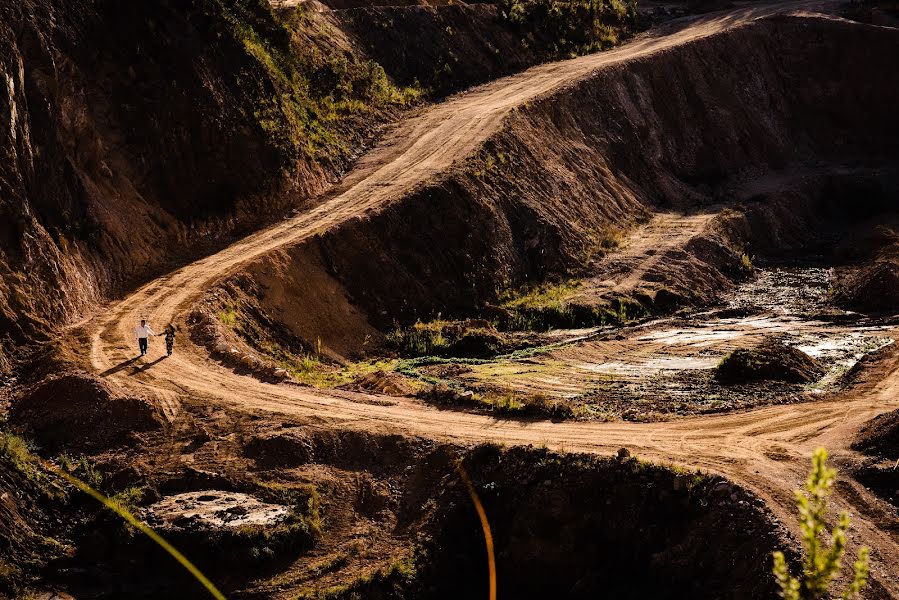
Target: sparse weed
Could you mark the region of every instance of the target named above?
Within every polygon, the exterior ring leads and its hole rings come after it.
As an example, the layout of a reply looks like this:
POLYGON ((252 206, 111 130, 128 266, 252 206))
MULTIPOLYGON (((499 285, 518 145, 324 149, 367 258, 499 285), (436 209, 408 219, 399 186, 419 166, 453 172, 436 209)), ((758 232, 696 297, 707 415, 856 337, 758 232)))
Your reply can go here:
POLYGON ((502 350, 506 344, 490 323, 483 321, 474 322, 468 321, 447 321, 439 318, 428 322, 419 321, 409 327, 399 327, 385 336, 388 345, 404 355, 419 356, 460 356, 464 357, 481 356, 491 356, 502 350))
POLYGON ((95 489, 99 489, 103 481, 102 473, 83 455, 77 458, 74 458, 64 453, 58 457, 58 462, 61 468, 68 473, 76 476, 82 481, 95 489))
POLYGON ((233 327, 237 323, 238 315, 236 308, 232 305, 228 305, 218 312, 218 318, 222 324, 228 327, 233 327))
POLYGON ((502 300, 504 307, 512 309, 548 309, 563 310, 571 298, 581 285, 580 281, 568 280, 563 282, 546 284, 528 289, 521 293, 507 292, 502 300))
POLYGON ((746 253, 742 253, 740 259, 740 266, 741 270, 745 273, 751 273, 754 267, 751 258, 746 253))
MULTIPOLYGON (((801 577, 797 578, 790 574, 784 554, 779 551, 773 553, 774 563, 773 572, 780 588, 780 596, 786 600, 820 600, 833 597, 830 590, 833 579, 840 571, 847 541, 846 534, 850 525, 850 516, 844 511, 840 513, 835 527, 828 532, 827 519, 828 500, 836 479, 836 471, 826 466, 827 452, 820 447, 813 454, 811 471, 806 482, 805 490, 796 490, 795 494, 805 556, 803 561, 801 577)), ((868 574, 869 551, 867 547, 861 547, 854 565, 852 576, 841 597, 846 600, 856 597, 867 582, 868 574)))
POLYGON ((115 494, 110 496, 110 500, 114 502, 132 514, 136 514, 140 503, 143 499, 148 489, 144 486, 130 486, 115 494))
MULTIPOLYGON (((233 36, 243 47, 247 55, 257 62, 267 75, 275 88, 275 94, 268 98, 259 98, 254 116, 259 126, 275 144, 287 150, 293 150, 312 158, 334 158, 345 153, 346 120, 389 106, 403 106, 417 102, 423 90, 413 87, 399 88, 390 82, 381 66, 373 61, 363 61, 356 57, 325 56, 306 36, 315 30, 303 7, 284 20, 279 18, 265 0, 212 0, 213 5, 229 25, 233 36)), ((328 36, 328 26, 318 22, 318 35, 328 36)))
POLYGON ((543 285, 528 289, 523 292, 508 292, 500 295, 501 305, 508 315, 499 325, 502 329, 525 331, 548 330, 554 328, 604 327, 608 325, 621 325, 638 316, 650 314, 646 307, 634 299, 623 296, 612 297, 599 302, 592 301, 582 302, 577 296, 582 283, 576 280, 570 280, 565 282, 543 285))
POLYGON ((39 460, 32 452, 33 450, 30 444, 22 438, 9 432, 0 432, 0 456, 10 462, 12 466, 29 480, 35 484, 46 497, 59 500, 66 498, 66 493, 63 487, 41 467, 39 460))
POLYGON ((34 461, 31 451, 27 442, 19 436, 6 432, 0 432, 0 454, 12 463, 14 468, 27 476, 31 477, 35 470, 34 461))

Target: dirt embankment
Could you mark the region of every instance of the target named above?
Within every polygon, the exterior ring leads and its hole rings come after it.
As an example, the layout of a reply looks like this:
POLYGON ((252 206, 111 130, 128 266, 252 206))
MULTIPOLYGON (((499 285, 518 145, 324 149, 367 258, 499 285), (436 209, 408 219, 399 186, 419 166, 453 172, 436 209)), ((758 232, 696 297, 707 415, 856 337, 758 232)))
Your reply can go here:
MULTIPOLYGON (((877 169, 894 161, 899 118, 891 107, 899 96, 899 84, 881 80, 888 58, 897 50, 897 38, 892 31, 824 18, 777 17, 596 72, 594 76, 514 111, 476 154, 443 176, 374 214, 355 219, 300 246, 263 259, 246 270, 264 289, 285 259, 305 262, 304 272, 340 285, 332 295, 339 314, 359 309, 380 330, 421 317, 471 314, 506 290, 563 274, 590 275, 610 228, 626 228, 657 210, 694 209, 747 196, 745 180, 762 186, 762 191, 751 195, 758 205, 777 205, 777 209, 748 210, 712 247, 695 242, 693 252, 707 273, 719 272, 719 287, 733 280, 725 271, 739 261, 746 234, 781 220, 791 223, 790 206, 797 201, 812 214, 820 198, 789 195, 778 189, 778 179, 814 165, 816 170, 846 164, 877 169)), ((280 297, 288 296, 295 307, 318 306, 317 292, 301 276, 279 280, 280 297)), ((813 220, 778 227, 760 245, 783 245, 798 238, 813 220)), ((673 276, 680 275, 683 251, 665 263, 673 276)), ((332 333, 310 325, 327 348, 332 333)), ((299 335, 305 326, 290 326, 299 335)), ((260 301, 268 311, 264 290, 260 301)))
POLYGON ((48 451, 96 451, 124 444, 142 433, 163 428, 163 416, 150 401, 137 397, 124 396, 109 384, 83 374, 70 374, 48 378, 40 383, 20 391, 13 401, 9 417, 9 424, 48 451))
POLYGON ((838 270, 835 286, 835 300, 846 307, 864 312, 886 314, 896 314, 899 310, 899 218, 894 211, 891 215, 881 216, 866 223, 864 227, 857 228, 838 249, 848 264, 838 270))
POLYGON ((0 497, 0 537, 4 541, 0 545, 0 597, 17 598, 26 594, 30 584, 38 579, 39 569, 53 559, 62 557, 67 549, 62 541, 69 532, 72 514, 65 514, 63 501, 64 492, 59 483, 16 456, 25 449, 10 448, 15 442, 0 433, 0 489, 4 490, 0 497))
MULTIPOLYGON (((502 5, 490 3, 452 3, 448 6, 361 7, 334 12, 334 16, 342 26, 373 59, 382 64, 390 76, 403 85, 418 84, 441 95, 517 72, 544 61, 569 57, 571 53, 563 34, 550 28, 548 15, 533 17, 540 23, 514 22, 504 15, 502 5)), ((599 9, 612 19, 610 26, 616 41, 630 36, 636 27, 634 21, 614 21, 614 9, 607 3, 599 9)), ((588 29, 586 14, 578 20, 583 30, 588 29)))

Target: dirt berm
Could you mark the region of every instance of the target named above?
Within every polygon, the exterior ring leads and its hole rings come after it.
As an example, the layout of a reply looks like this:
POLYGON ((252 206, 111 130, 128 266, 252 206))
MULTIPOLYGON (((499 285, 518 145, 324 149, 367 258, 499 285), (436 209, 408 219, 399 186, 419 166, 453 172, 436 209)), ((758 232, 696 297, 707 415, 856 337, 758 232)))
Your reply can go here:
POLYGON ((726 384, 734 384, 760 380, 775 381, 782 381, 790 383, 812 383, 824 374, 824 370, 820 363, 800 350, 790 346, 777 339, 767 339, 756 347, 737 349, 726 357, 717 368, 715 376, 718 382, 726 384))
MULTIPOLYGON (((848 164, 876 169, 895 166, 899 136, 899 81, 888 76, 891 58, 899 52, 897 31, 819 16, 783 16, 764 19, 652 55, 598 70, 587 78, 513 111, 473 157, 374 214, 356 218, 301 245, 268 255, 244 270, 263 289, 278 290, 276 295, 261 294, 261 305, 303 340, 346 348, 353 329, 362 332, 365 319, 381 330, 413 319, 473 313, 503 291, 555 275, 586 272, 610 226, 626 227, 654 210, 692 208, 733 200, 733 187, 746 182, 762 185, 781 176, 812 167, 819 171, 848 164), (350 323, 340 315, 355 315, 350 323)), ((723 248, 733 256, 740 248, 723 248)))
POLYGON ((137 434, 162 428, 163 418, 152 402, 138 397, 124 396, 107 383, 87 375, 73 374, 47 378, 39 384, 23 390, 13 402, 8 419, 12 426, 37 442, 41 448, 51 452, 64 450, 99 451, 127 443, 137 434))
POLYGON ((843 249, 857 264, 841 269, 835 287, 835 300, 839 303, 856 310, 875 313, 896 314, 899 310, 899 218, 892 214, 891 218, 882 218, 859 240, 853 239, 854 243, 843 249))

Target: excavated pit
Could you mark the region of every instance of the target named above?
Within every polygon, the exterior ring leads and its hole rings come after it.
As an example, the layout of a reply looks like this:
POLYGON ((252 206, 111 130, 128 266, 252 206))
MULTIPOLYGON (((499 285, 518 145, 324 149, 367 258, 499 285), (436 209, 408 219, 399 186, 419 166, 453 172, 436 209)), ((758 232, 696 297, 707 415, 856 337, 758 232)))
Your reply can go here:
MULTIPOLYGON (((471 498, 455 465, 460 461, 484 507, 496 544, 499 598, 588 598, 607 593, 624 598, 755 598, 772 596, 775 584, 767 566, 771 550, 784 547, 792 557, 790 537, 757 496, 721 478, 654 465, 623 454, 616 460, 523 447, 505 450, 488 445, 465 449, 414 440, 267 424, 271 427, 245 439, 246 458, 217 456, 237 467, 230 486, 238 488, 277 476, 267 490, 316 488, 321 530, 311 539, 298 529, 285 529, 299 509, 230 488, 182 491, 166 470, 156 474, 161 495, 147 501, 139 513, 232 597, 267 598, 284 593, 303 598, 327 593, 327 598, 474 598, 486 594, 486 554, 481 526, 471 498), (293 442, 277 443, 279 436, 288 436, 293 442)), ((140 536, 129 535, 113 518, 102 518, 82 526, 71 557, 57 562, 46 579, 82 598, 192 597, 204 593, 171 559, 140 536)))
MULTIPOLYGON (((771 258, 819 243, 818 225, 876 217, 894 200, 898 83, 881 78, 897 48, 896 32, 816 16, 768 19, 610 69, 516 110, 473 157, 401 200, 300 245, 267 255, 215 291, 195 313, 193 336, 224 362, 234 358, 242 372, 277 380, 286 378, 276 361, 309 354, 339 363, 355 355, 380 352, 382 337, 397 326, 435 317, 487 317, 503 293, 568 276, 583 281, 578 302, 590 309, 593 298, 655 313, 730 303, 666 322, 626 323, 623 329, 548 332, 562 341, 513 364, 532 366, 570 351, 587 369, 563 365, 558 373, 532 378, 527 393, 542 396, 608 376, 711 370, 718 358, 708 347, 735 331, 746 338, 791 330, 795 347, 831 368, 817 383, 835 380, 861 356, 893 341, 887 324, 841 311, 827 300, 831 276, 820 266, 787 267, 771 258), (694 235, 616 262, 618 240, 661 215, 710 218, 694 235), (696 354, 642 356, 627 349, 630 341, 697 349, 696 354), (583 354, 589 345, 638 364, 621 366, 583 354), (859 180, 880 190, 874 202, 854 195, 859 180), (751 274, 743 263, 756 255, 770 259, 751 274), (652 255, 660 257, 633 279, 626 275, 652 255)), ((120 454, 117 477, 131 483, 151 473, 161 480, 143 508, 181 547, 235 596, 260 599, 287 591, 338 598, 476 597, 486 590, 483 538, 468 493, 452 465, 459 451, 396 436, 374 439, 357 433, 309 432, 286 422, 258 432, 194 429, 187 416, 163 433, 153 414, 145 433, 165 457, 131 462, 120 454), (324 525, 345 524, 319 549, 317 507, 311 492, 294 505, 253 494, 286 486, 321 486, 325 496, 324 525), (365 563, 346 548, 368 536, 388 548, 365 563)), ((495 533, 501 597, 750 598, 771 596, 770 551, 793 546, 757 497, 720 478, 681 472, 632 459, 608 460, 522 448, 505 451, 490 446, 460 452, 495 533)), ((130 538, 116 519, 81 522, 74 551, 52 567, 46 581, 59 582, 84 598, 169 597, 202 591, 146 540, 130 538)), ((427 377, 473 381, 479 375, 509 385, 513 374, 495 371, 501 361, 443 364, 427 377)), ((378 371, 353 382, 379 393, 410 394, 410 389, 378 371)), ((656 411, 625 396, 617 416, 644 418, 656 411)), ((677 389, 667 384, 639 394, 642 399, 677 389)), ((98 440, 97 449, 142 440, 98 440)), ((674 385, 703 390, 689 377, 674 385)), ((878 266, 873 283, 891 281, 878 266)), ((242 426, 266 419, 254 413, 242 426)), ((850 289, 871 289, 849 279, 850 289)), ((676 405, 668 414, 694 410, 676 405)))
MULTIPOLYGON (((671 471, 629 458, 618 460, 559 454, 527 448, 505 450, 485 445, 467 454, 461 466, 469 474, 490 523, 496 553, 498 598, 593 598, 606 595, 622 598, 759 598, 773 595, 774 586, 766 567, 769 548, 781 545, 784 533, 766 513, 759 500, 737 486, 718 479, 671 471)), ((469 493, 459 474, 451 472, 440 479, 424 529, 423 542, 413 561, 415 576, 405 578, 393 574, 352 585, 336 598, 473 598, 487 594, 488 574, 483 534, 469 493)))

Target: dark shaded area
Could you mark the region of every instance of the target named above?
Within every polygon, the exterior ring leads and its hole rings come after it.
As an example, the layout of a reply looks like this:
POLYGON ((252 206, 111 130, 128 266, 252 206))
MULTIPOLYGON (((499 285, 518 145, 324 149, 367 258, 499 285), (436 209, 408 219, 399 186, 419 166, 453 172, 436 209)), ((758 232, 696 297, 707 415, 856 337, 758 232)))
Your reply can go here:
POLYGON ((596 20, 608 29, 610 38, 601 44, 590 24, 592 15, 585 4, 557 3, 552 11, 550 2, 528 0, 517 3, 465 3, 436 6, 423 5, 382 7, 378 5, 353 8, 335 13, 336 18, 358 41, 360 46, 385 69, 392 78, 404 85, 420 84, 440 96, 520 71, 537 63, 565 58, 588 51, 594 51, 630 36, 636 28, 635 19, 618 17, 608 3, 597 2, 593 7, 602 17, 596 20), (518 4, 517 18, 509 19, 506 14, 512 4, 518 4))
POLYGON ((877 456, 891 460, 899 460, 899 409, 877 416, 862 428, 851 447, 856 450, 870 456, 877 456))
MULTIPOLYGON (((620 461, 577 455, 560 455, 533 449, 501 450, 492 446, 482 446, 465 456, 464 467, 470 473, 489 519, 496 550, 499 598, 711 598, 773 598, 776 589, 768 568, 769 551, 782 545, 780 534, 758 500, 731 483, 692 474, 680 474, 632 459, 620 461)), ((415 576, 409 581, 396 574, 353 586, 337 598, 477 598, 488 590, 486 553, 482 531, 472 503, 458 474, 444 477, 427 530, 428 536, 415 560, 415 576)))

